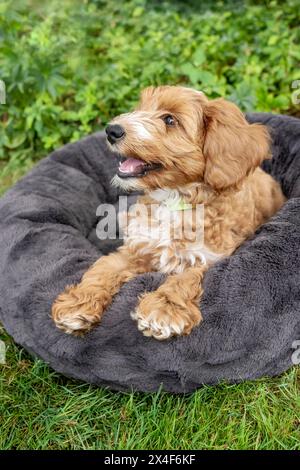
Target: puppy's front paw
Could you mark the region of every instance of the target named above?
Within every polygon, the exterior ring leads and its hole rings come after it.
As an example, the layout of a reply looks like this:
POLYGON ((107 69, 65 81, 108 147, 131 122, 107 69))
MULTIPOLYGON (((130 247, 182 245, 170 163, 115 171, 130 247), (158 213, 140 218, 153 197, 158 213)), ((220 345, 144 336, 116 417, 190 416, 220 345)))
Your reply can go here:
POLYGON ((98 295, 97 298, 88 293, 81 290, 76 286, 70 286, 61 294, 56 299, 52 307, 52 317, 57 327, 61 329, 68 334, 81 335, 87 332, 100 321, 105 306, 104 302, 100 301, 98 295))
POLYGON ((135 311, 131 313, 131 317, 137 322, 138 329, 146 336, 152 336, 156 339, 161 340, 167 339, 173 336, 186 335, 190 333, 193 327, 199 324, 202 318, 198 306, 191 301, 175 303, 169 295, 160 290, 144 295, 135 311))

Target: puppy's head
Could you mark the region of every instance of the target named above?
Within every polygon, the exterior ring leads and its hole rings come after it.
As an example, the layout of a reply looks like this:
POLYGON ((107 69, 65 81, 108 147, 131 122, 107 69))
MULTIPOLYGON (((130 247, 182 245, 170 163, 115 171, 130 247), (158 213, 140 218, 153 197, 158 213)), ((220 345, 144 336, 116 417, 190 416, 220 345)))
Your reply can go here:
POLYGON ((249 124, 240 110, 233 104, 223 99, 208 100, 202 92, 182 87, 162 86, 157 88, 149 87, 142 92, 140 103, 134 112, 117 116, 106 128, 107 137, 110 147, 121 157, 118 171, 113 183, 127 190, 151 190, 159 188, 175 188, 189 183, 200 182, 218 191, 237 185, 269 155, 269 136, 265 127, 258 124, 249 124))

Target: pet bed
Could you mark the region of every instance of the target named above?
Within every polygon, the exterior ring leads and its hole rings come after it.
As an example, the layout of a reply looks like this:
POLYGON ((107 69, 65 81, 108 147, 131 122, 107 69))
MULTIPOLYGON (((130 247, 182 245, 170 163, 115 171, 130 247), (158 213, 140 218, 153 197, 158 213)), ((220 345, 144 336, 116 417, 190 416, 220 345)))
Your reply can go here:
POLYGON ((59 149, 43 160, 25 177, 6 193, 0 202, 0 319, 9 334, 30 353, 41 358, 58 372, 83 381, 117 390, 157 391, 161 385, 164 390, 177 393, 190 392, 204 384, 214 384, 224 381, 232 383, 279 374, 292 366, 293 343, 300 337, 300 120, 291 117, 261 113, 247 115, 249 122, 261 122, 269 126, 273 137, 273 160, 265 162, 264 169, 278 179, 288 200, 282 209, 264 225, 230 257, 217 263, 206 274, 201 309, 204 321, 187 336, 161 342, 142 336, 130 316, 140 294, 157 288, 164 278, 160 273, 150 273, 139 276, 123 287, 103 316, 101 324, 83 338, 69 336, 56 328, 50 316, 51 303, 67 284, 78 282, 84 272, 97 258, 115 249, 120 242, 116 240, 99 240, 96 235, 97 216, 96 209, 102 202, 118 205, 118 192, 109 185, 117 163, 106 146, 104 134, 98 133, 59 149))

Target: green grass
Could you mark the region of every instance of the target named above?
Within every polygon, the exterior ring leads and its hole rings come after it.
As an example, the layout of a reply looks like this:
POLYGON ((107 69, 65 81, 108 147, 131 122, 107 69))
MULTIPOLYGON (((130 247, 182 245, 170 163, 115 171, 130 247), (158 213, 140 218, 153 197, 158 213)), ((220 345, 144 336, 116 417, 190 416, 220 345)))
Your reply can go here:
POLYGON ((52 371, 41 360, 32 360, 25 351, 15 345, 4 332, 0 336, 7 346, 7 364, 1 367, 0 400, 0 449, 177 449, 300 449, 300 397, 299 392, 300 368, 294 368, 276 379, 267 379, 235 385, 222 385, 215 387, 205 387, 187 396, 176 396, 161 392, 153 394, 133 393, 117 393, 69 380, 52 371))
MULTIPOLYGON (((35 0, 2 0, 0 4, 0 79, 5 80, 7 89, 7 104, 0 107, 0 193, 4 192, 43 156, 66 142, 73 141, 104 126, 115 114, 129 110, 136 102, 141 88, 151 84, 180 84, 202 89, 211 97, 224 96, 234 101, 245 111, 257 110, 299 114, 299 107, 292 103, 292 81, 299 79, 300 47, 299 0, 196 1, 114 0, 57 1, 39 2, 35 0)), ((0 449, 300 449, 300 421, 299 368, 294 368, 279 377, 241 384, 206 387, 188 396, 173 396, 162 392, 155 394, 120 394, 69 380, 52 371, 43 362, 32 359, 2 331, 0 336, 7 346, 7 363, 0 366, 0 449)))

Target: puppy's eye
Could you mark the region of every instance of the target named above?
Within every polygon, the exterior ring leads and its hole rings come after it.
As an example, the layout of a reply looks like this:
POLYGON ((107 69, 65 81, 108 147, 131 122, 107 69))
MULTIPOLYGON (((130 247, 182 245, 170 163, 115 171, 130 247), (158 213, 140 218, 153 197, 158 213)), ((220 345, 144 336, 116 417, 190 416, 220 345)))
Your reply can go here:
POLYGON ((169 126, 174 126, 176 122, 174 117, 171 115, 167 115, 162 118, 166 125, 169 126))

